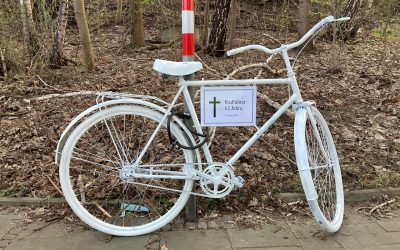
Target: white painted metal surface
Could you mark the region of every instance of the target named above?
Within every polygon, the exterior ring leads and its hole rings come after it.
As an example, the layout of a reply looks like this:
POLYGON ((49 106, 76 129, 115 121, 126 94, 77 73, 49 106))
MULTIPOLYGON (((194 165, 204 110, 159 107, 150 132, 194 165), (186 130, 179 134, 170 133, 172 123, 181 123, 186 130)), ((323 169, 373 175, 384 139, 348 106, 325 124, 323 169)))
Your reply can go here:
MULTIPOLYGON (((99 104, 89 109, 74 119, 63 135, 57 150, 56 161, 60 161, 60 182, 67 201, 78 216, 91 226, 106 233, 123 236, 139 235, 149 233, 160 228, 172 220, 182 209, 190 194, 198 194, 192 192, 193 181, 200 181, 207 192, 198 195, 221 198, 229 193, 232 189, 233 185, 239 187, 243 186, 243 180, 239 177, 234 176, 233 165, 269 128, 284 112, 292 106, 296 112, 295 129, 295 150, 297 163, 304 190, 312 212, 323 229, 329 232, 336 232, 342 223, 344 209, 343 200, 343 188, 339 164, 334 144, 327 125, 318 111, 312 107, 310 102, 303 102, 298 84, 287 51, 302 44, 326 24, 335 21, 345 21, 349 18, 335 19, 331 16, 323 19, 318 23, 297 42, 274 49, 269 49, 259 45, 250 45, 229 51, 227 55, 233 55, 249 50, 259 50, 269 54, 281 53, 287 70, 287 78, 279 79, 214 80, 187 81, 182 77, 202 69, 202 65, 198 62, 173 62, 161 60, 155 60, 154 69, 164 74, 179 76, 179 89, 173 100, 166 108, 141 100, 134 100, 126 99, 111 101, 123 106, 116 106, 105 104, 99 104), (69 178, 69 163, 71 156, 71 150, 84 132, 87 126, 91 126, 113 112, 126 112, 130 110, 136 114, 150 117, 159 122, 156 128, 143 148, 134 164, 135 168, 126 170, 120 176, 132 176, 138 179, 160 178, 186 180, 183 191, 171 188, 167 188, 146 183, 142 185, 167 191, 181 193, 178 201, 170 211, 156 220, 142 226, 132 227, 116 226, 96 218, 81 205, 75 194, 69 178), (201 147, 207 162, 204 172, 194 167, 202 165, 200 156, 195 160, 188 150, 184 150, 187 163, 182 166, 183 172, 164 170, 153 171, 156 165, 141 165, 141 160, 152 141, 156 137, 159 130, 166 121, 179 97, 183 92, 184 100, 193 121, 193 128, 199 134, 203 134, 194 106, 189 94, 188 87, 195 86, 216 86, 233 85, 246 86, 260 84, 289 84, 293 93, 289 98, 265 124, 258 128, 254 135, 225 163, 215 163, 206 143, 201 147), (327 169, 335 168, 334 176, 336 201, 334 219, 327 219, 319 201, 320 195, 317 191, 311 171, 327 169), (326 164, 319 166, 311 166, 305 135, 305 129, 307 117, 311 118, 312 129, 316 130, 316 123, 313 119, 314 115, 318 118, 323 127, 321 131, 314 133, 317 141, 317 147, 322 151, 326 164), (226 189, 214 191, 218 185, 225 185, 226 189), (214 185, 214 189, 204 186, 210 184, 214 185), (322 140, 319 132, 328 140, 322 140), (62 150, 61 159, 58 153, 62 150), (135 104, 130 106, 123 104, 135 104), (310 110, 314 110, 311 116, 310 110), (141 169, 137 173, 135 169, 141 169), (66 139, 70 133, 70 137, 66 139)), ((192 135, 179 119, 174 119, 173 129, 179 140, 185 141, 188 137, 194 146, 196 143, 192 135)), ((183 28, 186 32, 192 30, 191 25, 183 28)), ((168 168, 169 164, 159 164, 157 165, 168 168)), ((184 14, 185 18, 191 18, 190 14, 184 14)), ((123 162, 123 151, 119 156, 123 162)))

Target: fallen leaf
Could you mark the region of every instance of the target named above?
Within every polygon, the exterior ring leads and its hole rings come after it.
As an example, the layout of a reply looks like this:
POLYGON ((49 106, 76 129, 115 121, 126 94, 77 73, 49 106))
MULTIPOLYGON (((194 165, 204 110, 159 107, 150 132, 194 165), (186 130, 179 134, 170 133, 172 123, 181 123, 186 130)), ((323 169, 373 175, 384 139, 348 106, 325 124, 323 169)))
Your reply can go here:
POLYGON ((255 196, 249 203, 250 208, 251 207, 254 207, 258 205, 258 200, 255 196))
POLYGON ((344 140, 349 141, 354 141, 357 137, 354 132, 353 132, 347 128, 345 127, 344 127, 341 134, 342 134, 342 135, 344 139, 344 140))
POLYGON ((376 134, 375 134, 374 138, 377 140, 381 141, 387 139, 385 137, 378 133, 376 134))
POLYGON ((165 242, 160 248, 160 250, 168 250, 168 248, 165 242))

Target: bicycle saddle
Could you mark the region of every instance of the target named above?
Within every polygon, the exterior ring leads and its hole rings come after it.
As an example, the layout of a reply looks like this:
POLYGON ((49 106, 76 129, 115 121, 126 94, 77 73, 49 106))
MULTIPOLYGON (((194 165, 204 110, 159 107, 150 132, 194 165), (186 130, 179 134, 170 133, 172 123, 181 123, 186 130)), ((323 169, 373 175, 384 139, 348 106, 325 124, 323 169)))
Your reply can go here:
POLYGON ((153 69, 163 74, 175 76, 182 76, 189 75, 198 71, 202 69, 202 65, 201 62, 177 62, 164 60, 156 59, 153 66, 153 69))

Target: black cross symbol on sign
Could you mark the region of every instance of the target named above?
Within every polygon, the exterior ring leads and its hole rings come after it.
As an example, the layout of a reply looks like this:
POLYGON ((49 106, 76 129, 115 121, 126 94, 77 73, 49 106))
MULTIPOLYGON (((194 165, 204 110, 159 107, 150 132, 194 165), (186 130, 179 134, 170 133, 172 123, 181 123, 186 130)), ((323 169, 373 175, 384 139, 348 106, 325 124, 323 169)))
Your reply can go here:
POLYGON ((214 97, 214 100, 209 102, 209 103, 214 105, 214 110, 213 117, 216 117, 216 104, 220 104, 220 101, 216 101, 216 97, 214 97))

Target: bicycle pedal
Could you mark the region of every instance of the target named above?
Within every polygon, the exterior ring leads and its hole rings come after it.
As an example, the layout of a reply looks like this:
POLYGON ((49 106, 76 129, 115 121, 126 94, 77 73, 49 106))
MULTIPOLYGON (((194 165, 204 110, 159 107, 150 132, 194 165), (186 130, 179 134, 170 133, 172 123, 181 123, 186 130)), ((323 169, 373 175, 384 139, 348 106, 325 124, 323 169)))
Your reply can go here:
POLYGON ((239 188, 243 187, 243 186, 245 182, 244 178, 240 176, 237 176, 236 179, 236 184, 239 188))

